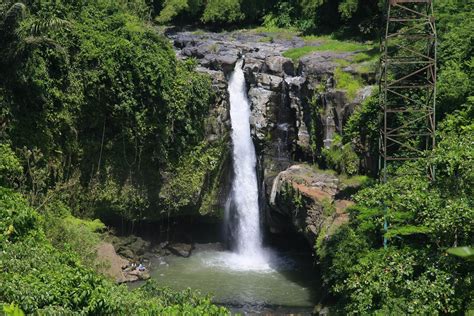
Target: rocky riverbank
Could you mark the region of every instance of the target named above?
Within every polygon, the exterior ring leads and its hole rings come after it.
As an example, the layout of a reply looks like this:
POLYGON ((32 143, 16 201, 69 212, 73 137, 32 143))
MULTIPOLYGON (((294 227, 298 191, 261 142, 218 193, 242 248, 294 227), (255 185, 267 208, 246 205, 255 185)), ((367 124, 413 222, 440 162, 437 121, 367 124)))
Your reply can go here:
POLYGON ((96 264, 99 271, 113 279, 118 283, 125 283, 146 280, 150 278, 150 272, 162 264, 166 264, 166 256, 177 256, 187 258, 191 255, 195 247, 193 243, 171 242, 167 242, 153 243, 135 235, 130 235, 125 237, 110 236, 97 245, 97 253, 96 264))

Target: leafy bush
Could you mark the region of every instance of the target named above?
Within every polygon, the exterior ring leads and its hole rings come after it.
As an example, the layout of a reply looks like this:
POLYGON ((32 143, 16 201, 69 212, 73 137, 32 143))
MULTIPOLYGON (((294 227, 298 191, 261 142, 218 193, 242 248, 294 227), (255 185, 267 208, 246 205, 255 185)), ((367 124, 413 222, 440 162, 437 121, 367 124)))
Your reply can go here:
POLYGON ((454 313, 459 312, 460 300, 453 295, 457 281, 450 271, 439 267, 436 260, 419 251, 407 249, 381 249, 370 252, 365 256, 361 257, 355 265, 350 268, 350 277, 334 288, 336 293, 344 292, 348 297, 349 303, 344 310, 349 314, 361 313, 366 314, 375 312, 386 315, 403 314, 423 314, 454 313), (422 272, 418 271, 422 265, 422 272), (420 261, 425 262, 420 265, 420 261))
MULTIPOLYGON (((211 144, 204 142, 196 147, 182 158, 176 169, 171 171, 172 174, 161 190, 160 196, 162 200, 163 210, 169 213, 173 213, 182 212, 194 208, 200 209, 202 201, 207 198, 212 200, 216 196, 211 196, 213 192, 217 190, 221 179, 219 173, 222 168, 221 163, 225 161, 226 150, 226 144, 223 140, 221 143, 211 144)), ((201 209, 201 213, 207 213, 211 212, 212 201, 204 201, 208 203, 207 208, 201 209)))
POLYGON ((201 19, 205 23, 223 24, 227 23, 231 24, 243 20, 244 16, 241 11, 240 4, 240 0, 208 0, 203 15, 201 19))
POLYGON ((35 230, 38 226, 38 221, 39 219, 37 213, 30 208, 22 196, 18 193, 6 188, 0 187, 0 248, 7 248, 6 243, 20 240, 26 236, 35 232, 35 230))
POLYGON ((343 173, 348 175, 352 175, 356 174, 359 170, 359 158, 354 151, 350 143, 342 144, 342 140, 340 136, 336 134, 329 148, 323 148, 322 152, 322 156, 328 167, 333 169, 339 173, 343 173))
POLYGON ((177 15, 186 10, 189 9, 189 5, 187 0, 165 0, 164 2, 164 6, 156 20, 161 23, 167 23, 173 20, 177 15))
POLYGON ((144 293, 142 290, 129 291, 125 285, 118 286, 82 266, 74 252, 59 252, 44 241, 28 238, 23 241, 14 243, 4 250, 0 267, 3 272, 0 281, 0 301, 17 303, 26 313, 53 311, 64 314, 113 315, 174 314, 189 313, 199 315, 218 315, 225 314, 226 310, 215 306, 211 304, 209 298, 200 298, 195 294, 189 291, 184 293, 174 292, 170 290, 155 290, 153 297, 147 289, 144 293))
POLYGON ((351 220, 349 225, 341 229, 326 243, 318 248, 323 263, 325 283, 340 297, 339 302, 345 313, 418 314, 460 313, 466 310, 471 302, 473 278, 472 267, 460 259, 447 257, 445 251, 450 247, 472 243, 474 214, 473 185, 474 152, 471 145, 474 140, 472 120, 466 120, 467 125, 447 123, 441 132, 444 136, 428 161, 439 171, 434 182, 430 182, 426 175, 426 162, 420 161, 402 166, 397 170, 397 174, 386 183, 363 189, 354 197, 358 205, 351 210, 351 220), (387 238, 390 246, 386 250, 382 248, 383 237, 387 238), (383 228, 384 217, 388 223, 388 231, 383 228), (455 124, 456 130, 450 129, 455 124))
POLYGON ((77 204, 74 211, 91 216, 93 210, 111 208, 119 215, 135 219, 148 209, 157 209, 159 190, 162 183, 160 170, 172 168, 183 154, 203 140, 205 120, 213 97, 208 76, 194 72, 195 63, 177 61, 169 42, 140 17, 143 1, 137 0, 119 4, 108 1, 99 1, 93 4, 66 2, 54 2, 42 5, 33 0, 23 13, 15 15, 14 31, 7 41, 0 41, 0 90, 8 111, 1 111, 1 121, 8 119, 7 138, 14 148, 25 148, 22 162, 26 165, 33 161, 34 168, 27 168, 23 191, 29 191, 30 200, 36 206, 40 206, 52 188, 65 187, 74 181, 75 188, 68 187, 68 191, 87 193, 76 199, 77 204))
POLYGON ((9 144, 0 144, 0 185, 6 186, 11 183, 15 178, 19 178, 23 170, 21 165, 15 154, 11 148, 9 144))
POLYGON ((83 265, 81 258, 75 251, 85 250, 81 247, 70 242, 79 242, 81 236, 86 243, 92 232, 103 227, 99 222, 87 222, 70 217, 64 218, 64 239, 71 244, 72 248, 64 247, 60 250, 54 247, 46 240, 39 222, 39 216, 27 205, 25 200, 18 194, 6 189, 0 188, 0 214, 2 219, 0 223, 0 270, 2 274, 0 278, 0 302, 7 302, 17 309, 16 305, 26 313, 51 314, 124 315, 169 314, 218 315, 227 314, 227 310, 211 304, 209 297, 203 297, 191 291, 175 292, 168 289, 159 289, 156 284, 150 282, 142 289, 129 291, 126 286, 118 286, 83 265), (82 236, 77 235, 84 232, 82 236))

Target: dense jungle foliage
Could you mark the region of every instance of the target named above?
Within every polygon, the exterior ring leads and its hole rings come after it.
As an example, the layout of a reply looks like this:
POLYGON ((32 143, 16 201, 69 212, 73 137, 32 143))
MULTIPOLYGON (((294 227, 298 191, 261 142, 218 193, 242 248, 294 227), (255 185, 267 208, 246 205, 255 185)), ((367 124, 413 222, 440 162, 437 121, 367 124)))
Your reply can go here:
MULTIPOLYGON (((348 314, 418 315, 461 314, 469 310, 474 310, 474 267, 472 262, 448 255, 447 250, 451 247, 474 245, 474 97, 473 93, 474 67, 474 6, 461 1, 436 1, 435 5, 439 38, 438 54, 439 62, 437 116, 438 123, 437 148, 424 160, 395 167, 387 183, 375 185, 364 189, 355 196, 356 206, 352 208, 350 223, 342 228, 325 244, 318 246, 316 250, 322 264, 325 283, 337 299, 339 311, 348 314), (435 166, 436 174, 434 181, 430 181, 426 175, 428 165, 435 166), (387 250, 383 246, 383 236, 388 240, 387 250), (388 223, 387 231, 383 228, 385 216, 388 223)), ((369 153, 376 156, 378 136, 378 102, 375 96, 365 102, 350 119, 343 138, 344 144, 354 144, 357 152, 363 157, 369 153)))
MULTIPOLYGON (((332 33, 339 37, 352 36, 375 39, 385 1, 339 0, 173 0, 123 1, 29 0, 19 3, 7 0, 0 4, 0 303, 14 303, 27 313, 109 315, 150 314, 220 314, 228 312, 193 292, 176 293, 151 283, 133 292, 95 273, 93 248, 105 230, 103 223, 90 218, 118 217, 133 220, 197 212, 211 213, 218 183, 214 180, 228 148, 225 142, 209 143, 205 138, 206 117, 214 98, 208 77, 194 71, 194 61, 178 61, 168 41, 156 32, 154 23, 191 24, 216 28, 255 26, 291 28, 309 34, 332 33), (205 182, 209 189, 203 195, 199 186, 205 182)), ((474 32, 474 7, 470 1, 435 1, 439 37, 438 64, 437 149, 425 160, 399 166, 394 177, 386 183, 366 187, 356 195, 350 221, 325 243, 318 243, 316 253, 322 267, 325 284, 337 303, 337 312, 351 314, 459 314, 473 309, 474 273, 472 262, 448 255, 447 248, 474 244, 474 32), (428 163, 436 168, 436 179, 430 182, 425 175, 428 163), (388 239, 388 248, 383 247, 383 237, 388 239), (384 216, 388 222, 388 230, 384 230, 384 216)), ((354 113, 333 149, 325 153, 327 164, 342 173, 354 174, 361 169, 354 165, 355 154, 362 162, 367 156, 376 157, 378 145, 378 96, 372 96, 354 113)))
POLYGON ((193 24, 212 27, 226 27, 230 26, 239 27, 246 25, 258 25, 262 24, 267 27, 294 28, 306 33, 318 32, 341 33, 348 31, 353 34, 368 36, 375 34, 381 17, 380 14, 385 2, 381 0, 372 0, 368 1, 354 0, 263 0, 259 1, 247 0, 150 0, 155 18, 160 23, 172 23, 193 24))
POLYGON ((95 273, 95 247, 104 232, 104 225, 97 220, 80 219, 72 216, 90 217, 102 210, 128 218, 143 217, 149 205, 160 205, 158 193, 162 182, 161 173, 180 163, 180 158, 196 146, 205 154, 208 146, 203 140, 205 119, 212 97, 209 78, 195 72, 193 62, 178 62, 168 42, 144 20, 149 8, 140 1, 125 2, 103 1, 32 1, 18 3, 3 0, 0 6, 0 303, 8 304, 6 310, 45 314, 129 315, 134 314, 225 314, 227 310, 211 305, 210 299, 189 291, 181 293, 159 288, 152 282, 133 292, 95 273))
MULTIPOLYGON (((22 4, 2 3, 0 82, 1 123, 0 134, 3 142, 12 144, 26 169, 24 175, 15 181, 21 192, 26 192, 32 204, 61 195, 61 200, 72 206, 76 215, 90 215, 103 213, 104 209, 109 213, 130 219, 161 216, 156 210, 160 202, 159 195, 163 172, 174 169, 179 163, 181 157, 198 146, 203 153, 207 152, 209 145, 203 141, 205 120, 213 97, 208 77, 193 71, 193 62, 178 62, 167 40, 155 32, 152 25, 145 22, 147 7, 140 0, 123 5, 101 0, 92 4, 82 1, 32 1, 22 4), (152 214, 145 214, 148 209, 153 209, 152 214)), ((213 150, 214 156, 221 154, 213 150)))

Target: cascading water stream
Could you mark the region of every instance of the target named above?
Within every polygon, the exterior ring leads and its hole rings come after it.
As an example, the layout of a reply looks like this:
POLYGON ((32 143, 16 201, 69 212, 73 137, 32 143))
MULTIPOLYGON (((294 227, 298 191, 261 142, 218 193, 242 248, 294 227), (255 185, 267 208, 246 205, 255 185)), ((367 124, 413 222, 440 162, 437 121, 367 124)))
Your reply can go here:
POLYGON ((237 215, 236 239, 236 251, 240 258, 239 262, 245 266, 249 266, 249 268, 267 265, 266 255, 262 245, 262 240, 260 226, 259 212, 258 189, 256 171, 256 155, 250 132, 250 105, 247 97, 245 80, 242 68, 243 60, 237 62, 234 71, 230 78, 228 90, 230 97, 230 112, 232 128, 233 156, 234 178, 232 186, 231 198, 237 215))

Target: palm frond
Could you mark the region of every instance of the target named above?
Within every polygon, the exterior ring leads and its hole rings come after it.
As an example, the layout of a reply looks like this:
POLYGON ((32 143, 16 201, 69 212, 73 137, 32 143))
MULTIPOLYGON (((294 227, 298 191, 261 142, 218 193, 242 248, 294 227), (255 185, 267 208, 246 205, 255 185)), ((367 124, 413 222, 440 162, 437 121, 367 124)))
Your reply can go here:
POLYGON ((51 17, 53 18, 43 19, 39 19, 32 23, 32 24, 30 28, 30 35, 37 36, 51 30, 58 30, 70 27, 71 23, 69 21, 56 17, 51 17))

